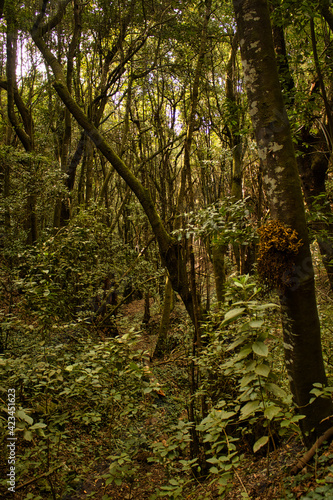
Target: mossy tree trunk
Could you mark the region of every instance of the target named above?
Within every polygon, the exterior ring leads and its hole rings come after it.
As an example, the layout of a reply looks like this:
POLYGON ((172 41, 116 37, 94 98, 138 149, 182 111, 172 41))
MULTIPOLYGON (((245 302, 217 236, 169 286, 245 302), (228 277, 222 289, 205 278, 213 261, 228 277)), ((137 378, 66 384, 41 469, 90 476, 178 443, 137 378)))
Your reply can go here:
POLYGON ((172 310, 173 304, 173 294, 174 294, 171 282, 167 274, 166 279, 164 293, 164 299, 162 315, 159 327, 158 337, 154 352, 154 358, 159 358, 163 356, 167 352, 168 348, 168 338, 167 336, 169 328, 170 320, 170 315, 172 310))
POLYGON ((227 248, 225 244, 222 244, 217 241, 211 245, 211 251, 215 282, 216 299, 219 306, 223 305, 225 297, 226 276, 225 267, 225 256, 227 248))
POLYGON ((301 186, 289 123, 282 96, 275 57, 268 6, 266 0, 233 0, 239 36, 246 89, 248 97, 249 111, 255 132, 259 155, 263 165, 263 178, 272 216, 296 231, 303 244, 295 259, 295 270, 292 279, 292 286, 285 288, 281 295, 282 316, 286 365, 292 393, 295 401, 305 418, 301 421, 304 439, 308 447, 330 424, 326 417, 332 414, 332 403, 330 399, 318 398, 309 405, 310 393, 314 383, 327 384, 322 354, 320 328, 315 295, 314 274, 309 244, 301 186))

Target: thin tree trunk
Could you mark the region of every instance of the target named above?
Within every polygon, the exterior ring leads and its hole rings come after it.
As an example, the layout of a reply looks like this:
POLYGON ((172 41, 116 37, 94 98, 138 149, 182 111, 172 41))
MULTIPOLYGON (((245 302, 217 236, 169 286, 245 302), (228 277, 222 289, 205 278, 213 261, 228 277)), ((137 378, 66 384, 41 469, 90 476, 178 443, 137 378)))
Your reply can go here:
POLYGON ((225 296, 226 275, 225 270, 225 256, 227 248, 226 245, 216 242, 212 244, 212 261, 214 270, 215 284, 216 296, 219 306, 223 305, 225 296))
POLYGON ((160 322, 157 342, 155 348, 153 357, 158 358, 162 357, 168 350, 168 341, 167 336, 169 328, 170 320, 170 315, 172 310, 173 298, 173 290, 171 282, 167 274, 166 278, 164 294, 164 299, 162 315, 160 322))
MULTIPOLYGON (((30 111, 25 105, 23 101, 19 96, 17 88, 16 77, 17 41, 18 31, 15 20, 16 12, 12 11, 14 5, 10 4, 8 13, 6 11, 7 21, 7 59, 6 63, 7 89, 7 107, 8 117, 26 152, 30 153, 34 151, 34 138, 32 117, 30 111), (16 103, 23 122, 23 128, 15 113, 14 103, 16 103)), ((26 212, 25 223, 25 229, 27 233, 27 244, 32 244, 37 240, 38 236, 36 209, 36 197, 33 184, 27 184, 27 200, 25 208, 26 212)), ((29 157, 28 162, 29 169, 31 172, 31 163, 33 160, 29 157)))

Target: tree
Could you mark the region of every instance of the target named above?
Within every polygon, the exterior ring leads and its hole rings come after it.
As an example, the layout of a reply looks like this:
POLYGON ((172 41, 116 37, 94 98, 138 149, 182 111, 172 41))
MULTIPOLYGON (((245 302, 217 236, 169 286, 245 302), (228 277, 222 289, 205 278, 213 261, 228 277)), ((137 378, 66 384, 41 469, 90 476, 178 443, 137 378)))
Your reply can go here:
MULTIPOLYGON (((6 72, 7 81, 2 84, 7 91, 7 107, 8 119, 27 153, 32 153, 34 150, 34 126, 31 111, 25 104, 18 91, 16 77, 17 52, 18 30, 18 25, 16 8, 19 7, 12 2, 5 10, 5 15, 7 23, 7 49, 6 72), (19 112, 23 125, 20 122, 16 114, 15 104, 19 112)), ((36 196, 33 186, 29 185, 27 187, 28 194, 26 204, 26 213, 25 228, 27 232, 27 243, 33 243, 37 241, 38 233, 36 215, 36 196)), ((32 159, 27 155, 28 170, 32 171, 32 159)))
POLYGON ((53 85, 60 98, 81 127, 134 193, 147 216, 159 246, 162 261, 168 269, 173 288, 179 293, 194 324, 196 320, 196 310, 192 292, 188 281, 185 254, 181 244, 167 232, 157 211, 149 191, 132 172, 124 162, 116 153, 98 130, 96 125, 83 111, 69 91, 64 73, 61 65, 48 46, 44 39, 45 34, 49 32, 61 20, 68 1, 60 4, 57 13, 49 20, 42 25, 48 1, 44 0, 42 13, 39 14, 31 32, 32 38, 42 54, 46 62, 52 70, 55 78, 53 85))
MULTIPOLYGON (((321 44, 320 51, 325 54, 326 78, 325 77, 324 68, 319 59, 317 44, 318 36, 316 36, 315 21, 319 14, 309 6, 309 27, 312 49, 299 47, 298 53, 303 55, 308 62, 309 70, 304 72, 301 84, 305 86, 306 95, 297 105, 295 101, 296 91, 295 82, 291 73, 289 57, 286 45, 284 29, 286 22, 280 0, 273 2, 274 6, 272 13, 273 37, 278 66, 279 77, 287 110, 299 117, 297 127, 297 159, 305 201, 314 218, 318 208, 326 220, 312 221, 311 225, 314 231, 327 273, 331 288, 333 291, 333 254, 332 231, 332 211, 327 201, 326 182, 332 150, 332 120, 330 91, 332 70, 330 62, 330 35, 324 27, 320 40, 321 44)), ((324 1, 324 5, 321 9, 320 16, 324 17, 329 25, 330 13, 328 4, 324 1)), ((299 28, 295 27, 294 37, 300 32, 299 28)), ((298 15, 298 19, 302 20, 303 11, 298 15)), ((322 22, 318 26, 319 30, 322 22)))
POLYGON ((320 397, 310 403, 310 393, 314 383, 327 384, 321 348, 321 336, 315 295, 314 276, 300 182, 289 123, 280 87, 274 50, 268 6, 266 0, 233 0, 239 37, 246 90, 249 104, 249 109, 256 137, 259 156, 263 164, 263 176, 272 217, 295 231, 301 243, 299 251, 294 257, 294 265, 289 285, 282 288, 280 298, 281 303, 286 365, 292 393, 300 412, 305 415, 302 426, 305 443, 309 445, 330 425, 327 417, 331 415, 333 409, 331 400, 320 397))

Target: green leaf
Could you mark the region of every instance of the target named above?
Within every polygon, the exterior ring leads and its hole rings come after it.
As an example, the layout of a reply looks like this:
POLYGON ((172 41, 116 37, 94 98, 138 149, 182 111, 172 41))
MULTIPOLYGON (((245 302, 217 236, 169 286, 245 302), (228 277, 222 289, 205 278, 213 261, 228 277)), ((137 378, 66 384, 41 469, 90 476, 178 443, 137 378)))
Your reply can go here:
POLYGON ((254 353, 260 356, 267 357, 268 353, 268 349, 267 345, 263 342, 257 341, 256 342, 252 344, 252 349, 254 353))
POLYGON ((236 415, 236 412, 232 411, 216 410, 218 418, 221 420, 228 420, 232 418, 232 417, 236 415))
POLYGON ((313 394, 317 397, 319 397, 323 395, 324 391, 319 389, 314 388, 314 389, 311 390, 310 393, 313 394))
POLYGON ((249 325, 252 328, 259 328, 264 324, 264 320, 254 320, 250 322, 249 325))
POLYGON ((247 346, 245 346, 238 354, 236 358, 238 359, 236 360, 240 360, 245 358, 252 352, 252 348, 247 346))
POLYGON ((264 436, 257 440, 253 446, 253 449, 254 453, 256 452, 263 446, 268 443, 269 438, 268 436, 264 436))
POLYGON ((272 405, 265 408, 264 415, 267 419, 272 420, 281 410, 281 408, 277 406, 273 405, 272 405))
POLYGON ((259 310, 264 310, 268 308, 276 308, 280 307, 276 304, 272 303, 268 303, 266 304, 260 304, 256 306, 256 309, 259 310))
POLYGON ((45 423, 39 422, 30 427, 30 430, 38 429, 47 427, 47 425, 45 423))
POLYGON ((265 386, 266 390, 270 391, 271 392, 276 396, 279 398, 283 399, 287 397, 287 393, 282 389, 275 384, 273 383, 267 383, 265 386))
POLYGON ((75 364, 69 365, 65 368, 65 370, 70 372, 74 370, 73 369, 78 365, 76 362, 75 364))
POLYGON ((256 375, 252 373, 246 375, 241 379, 240 386, 241 388, 246 387, 252 380, 256 379, 256 375))
POLYGON ((225 315, 223 323, 224 323, 231 320, 236 318, 242 315, 242 314, 245 310, 245 308, 234 308, 227 312, 225 315))
POLYGON ((260 401, 258 400, 254 400, 256 401, 251 401, 246 404, 241 410, 241 419, 243 419, 252 414, 258 409, 260 405, 260 401))
POLYGON ((240 345, 247 340, 248 340, 248 335, 242 335, 235 341, 228 346, 226 350, 229 351, 233 350, 234 349, 240 345))
POLYGON ((33 418, 28 415, 23 411, 25 410, 18 410, 16 414, 18 418, 25 421, 30 425, 34 424, 33 423, 33 418))
POLYGON ((264 377, 268 377, 268 376, 270 372, 270 367, 266 364, 262 363, 262 364, 256 366, 255 368, 255 372, 256 374, 264 377))
POLYGON ((25 429, 24 434, 23 436, 25 440, 30 441, 32 440, 32 433, 30 431, 26 430, 25 429))

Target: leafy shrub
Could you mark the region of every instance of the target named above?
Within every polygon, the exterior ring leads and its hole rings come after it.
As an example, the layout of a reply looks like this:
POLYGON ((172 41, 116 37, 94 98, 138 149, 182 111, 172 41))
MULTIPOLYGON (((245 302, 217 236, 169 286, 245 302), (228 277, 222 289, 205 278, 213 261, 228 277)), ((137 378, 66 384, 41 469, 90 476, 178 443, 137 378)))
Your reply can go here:
MULTIPOLYGON (((154 383, 147 379, 142 361, 142 352, 136 351, 134 346, 137 341, 137 335, 125 336, 96 344, 91 341, 77 342, 74 350, 67 344, 47 346, 43 343, 35 346, 35 350, 16 359, 0 357, 0 372, 2 399, 4 400, 8 388, 16 388, 16 422, 17 447, 21 449, 17 477, 18 483, 22 483, 26 478, 50 469, 55 470, 63 463, 67 464, 53 478, 49 477, 44 486, 50 488, 50 481, 54 481, 52 487, 60 489, 63 493, 71 490, 77 482, 75 478, 76 462, 82 459, 82 454, 87 445, 85 441, 88 435, 90 442, 96 441, 95 455, 101 453, 105 460, 112 449, 110 475, 115 469, 115 463, 122 466, 114 476, 117 481, 129 475, 131 467, 125 471, 125 466, 142 446, 146 446, 144 422, 152 413, 149 394, 154 394, 158 389, 154 383), (116 460, 116 456, 127 456, 124 464, 116 460), (101 445, 103 450, 97 451, 101 445)), ((2 436, 5 437, 6 407, 1 407, 2 436)))
POLYGON ((127 275, 132 275, 132 285, 141 289, 152 288, 154 284, 154 277, 159 275, 148 262, 138 256, 136 252, 116 238, 104 224, 98 216, 86 211, 77 217, 71 224, 61 229, 54 235, 45 232, 44 240, 33 248, 27 248, 20 255, 20 273, 21 277, 16 284, 25 292, 26 306, 29 311, 35 311, 44 324, 51 324, 58 318, 68 320, 80 316, 84 318, 90 315, 97 303, 101 302, 105 293, 104 285, 107 278, 112 283, 116 292, 123 291, 123 283, 127 275), (148 283, 144 284, 147 275, 151 277, 148 283))

